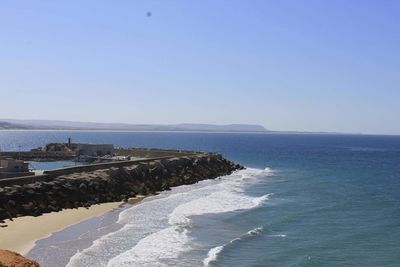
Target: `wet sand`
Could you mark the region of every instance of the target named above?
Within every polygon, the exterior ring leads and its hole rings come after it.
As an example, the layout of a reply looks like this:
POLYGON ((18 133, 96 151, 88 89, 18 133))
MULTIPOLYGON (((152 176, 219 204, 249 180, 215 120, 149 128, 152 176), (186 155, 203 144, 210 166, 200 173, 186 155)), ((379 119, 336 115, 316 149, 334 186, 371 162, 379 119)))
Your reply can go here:
MULTIPOLYGON (((66 209, 59 212, 54 212, 42 215, 37 217, 29 216, 14 218, 13 221, 6 220, 5 224, 8 227, 0 227, 0 249, 5 249, 17 252, 25 256, 34 246, 36 241, 49 236, 53 233, 60 231, 70 226, 80 222, 103 214, 119 207, 123 202, 112 202, 101 204, 93 205, 88 208, 66 209)), ((134 204, 142 200, 145 196, 139 196, 128 201, 129 204, 134 204)))

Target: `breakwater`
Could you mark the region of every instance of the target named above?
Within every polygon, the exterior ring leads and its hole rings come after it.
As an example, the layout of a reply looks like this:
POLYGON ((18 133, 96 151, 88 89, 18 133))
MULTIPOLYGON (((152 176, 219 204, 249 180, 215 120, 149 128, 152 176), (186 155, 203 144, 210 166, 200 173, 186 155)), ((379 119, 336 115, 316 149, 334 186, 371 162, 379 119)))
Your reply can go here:
POLYGON ((59 211, 66 208, 88 207, 94 204, 117 201, 126 200, 139 194, 153 194, 159 191, 168 190, 170 187, 195 183, 201 180, 211 179, 230 174, 234 171, 244 167, 227 160, 219 154, 207 153, 197 153, 179 157, 166 157, 151 159, 113 163, 99 164, 95 167, 88 165, 76 169, 70 168, 62 169, 45 174, 41 177, 33 178, 17 178, 13 181, 8 181, 7 186, 0 187, 0 220, 28 215, 37 216, 47 212, 59 211), (30 181, 25 179, 35 179, 30 181))

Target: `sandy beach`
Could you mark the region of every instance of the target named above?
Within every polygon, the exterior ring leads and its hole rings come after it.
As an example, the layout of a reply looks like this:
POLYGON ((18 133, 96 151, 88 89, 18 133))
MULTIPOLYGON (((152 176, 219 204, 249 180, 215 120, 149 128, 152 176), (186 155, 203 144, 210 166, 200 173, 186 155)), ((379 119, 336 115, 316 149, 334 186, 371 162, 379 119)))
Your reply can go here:
MULTIPOLYGON (((93 217, 99 216, 107 212, 118 208, 124 202, 113 202, 101 204, 93 205, 88 208, 66 209, 59 212, 53 212, 36 217, 28 216, 14 218, 13 221, 7 220, 5 224, 8 227, 0 227, 0 249, 5 249, 17 252, 24 255, 34 246, 36 241, 46 237, 55 232, 61 231, 67 227, 93 217)), ((134 204, 142 200, 145 196, 139 196, 128 201, 129 204, 134 204)))

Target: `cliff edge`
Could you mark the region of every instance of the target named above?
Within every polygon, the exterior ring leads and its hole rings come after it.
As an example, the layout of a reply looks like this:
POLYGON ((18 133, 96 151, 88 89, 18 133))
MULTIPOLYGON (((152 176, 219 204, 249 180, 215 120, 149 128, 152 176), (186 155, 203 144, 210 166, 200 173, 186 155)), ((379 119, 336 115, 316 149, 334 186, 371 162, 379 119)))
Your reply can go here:
POLYGON ((28 259, 17 253, 7 250, 1 250, 0 248, 0 267, 40 267, 40 265, 36 262, 28 259))

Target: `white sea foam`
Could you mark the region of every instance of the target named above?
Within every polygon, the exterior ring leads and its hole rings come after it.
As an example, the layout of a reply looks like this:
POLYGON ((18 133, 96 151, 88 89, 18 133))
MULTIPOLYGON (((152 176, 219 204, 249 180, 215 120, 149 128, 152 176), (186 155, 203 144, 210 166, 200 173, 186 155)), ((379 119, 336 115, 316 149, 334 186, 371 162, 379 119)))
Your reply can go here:
POLYGON ((203 260, 204 266, 209 266, 209 265, 211 262, 215 262, 217 260, 218 256, 222 250, 223 250, 224 246, 218 246, 209 250, 208 255, 207 253, 207 258, 206 258, 203 260))
POLYGON ((120 267, 141 266, 145 267, 150 266, 169 266, 165 261, 175 259, 182 252, 189 250, 191 249, 186 245, 190 240, 187 234, 187 229, 180 229, 177 227, 169 227, 167 228, 152 234, 140 240, 135 247, 110 260, 106 267, 120 267))
POLYGON ((271 196, 273 196, 273 193, 268 193, 270 194, 266 194, 260 197, 254 198, 253 200, 253 204, 254 202, 255 206, 259 206, 266 202, 266 201, 270 199, 271 196))
POLYGON ((192 201, 182 204, 175 208, 173 212, 169 216, 169 224, 188 224, 190 221, 189 217, 191 216, 207 214, 220 213, 254 208, 267 201, 272 194, 268 194, 258 197, 253 197, 243 194, 243 185, 242 180, 247 178, 261 176, 266 176, 271 173, 271 169, 267 168, 265 170, 253 169, 247 169, 243 171, 234 179, 227 179, 226 182, 218 184, 216 192, 197 198, 192 201))
POLYGON ((275 235, 270 235, 270 237, 283 237, 281 238, 288 236, 284 234, 277 234, 275 235))
POLYGON ((267 167, 264 169, 264 172, 272 173, 273 172, 271 168, 267 167))
MULTIPOLYGON (((74 255, 70 260, 67 267, 88 266, 162 266, 169 265, 178 258, 180 254, 191 249, 192 240, 188 234, 191 227, 191 216, 220 213, 250 209, 261 205, 271 197, 271 193, 258 197, 249 196, 243 193, 246 184, 253 184, 258 178, 271 175, 272 171, 268 168, 264 170, 256 169, 248 169, 237 172, 229 176, 222 177, 218 180, 210 180, 202 181, 196 184, 177 187, 168 192, 162 192, 160 195, 148 198, 139 204, 127 209, 120 213, 118 223, 124 227, 94 241, 90 247, 74 255)), ((218 255, 219 251, 210 252, 218 255)))
POLYGON ((248 168, 239 172, 240 175, 239 180, 254 180, 261 177, 264 177, 273 175, 273 170, 267 167, 268 168, 262 169, 248 168))
POLYGON ((243 194, 234 192, 229 190, 224 190, 213 193, 205 197, 199 198, 187 203, 181 205, 174 209, 174 210, 169 216, 169 224, 188 224, 190 221, 189 217, 191 216, 215 213, 220 213, 253 208, 259 205, 268 199, 268 195, 261 196, 256 198, 247 196, 243 194))
POLYGON ((208 251, 207 256, 203 261, 204 266, 206 266, 206 267, 210 265, 210 263, 217 261, 218 257, 223 250, 228 246, 236 242, 238 242, 250 237, 256 236, 262 233, 263 229, 263 227, 258 227, 249 231, 245 234, 240 237, 231 240, 227 243, 223 245, 215 247, 212 248, 208 251))
POLYGON ((258 235, 259 234, 263 231, 263 227, 258 227, 256 228, 251 230, 247 232, 247 235, 252 236, 258 235))

